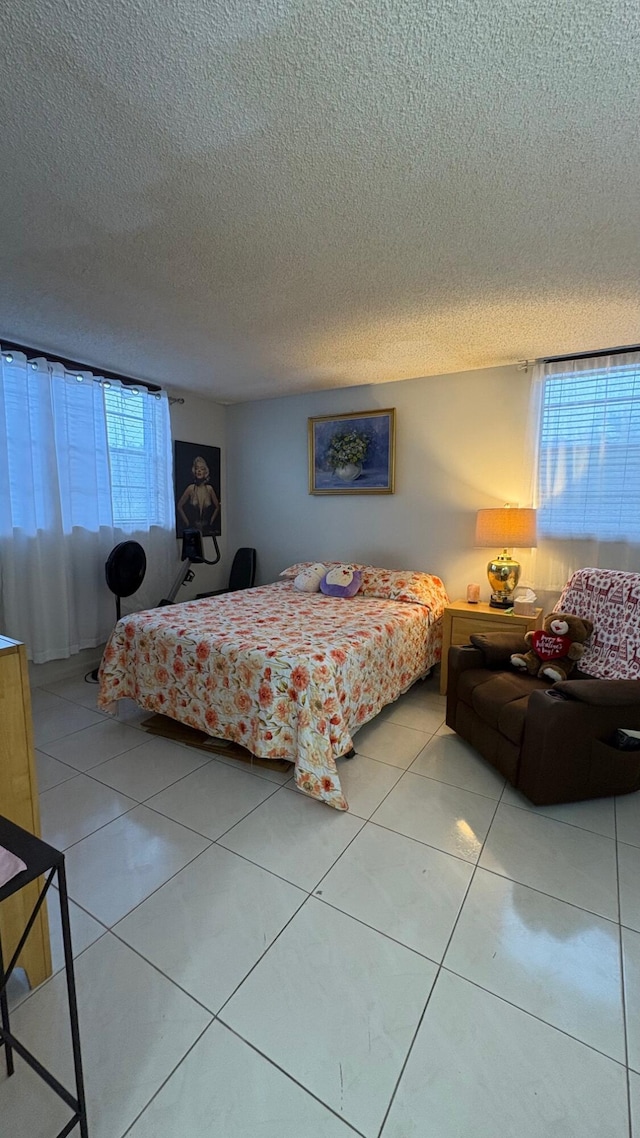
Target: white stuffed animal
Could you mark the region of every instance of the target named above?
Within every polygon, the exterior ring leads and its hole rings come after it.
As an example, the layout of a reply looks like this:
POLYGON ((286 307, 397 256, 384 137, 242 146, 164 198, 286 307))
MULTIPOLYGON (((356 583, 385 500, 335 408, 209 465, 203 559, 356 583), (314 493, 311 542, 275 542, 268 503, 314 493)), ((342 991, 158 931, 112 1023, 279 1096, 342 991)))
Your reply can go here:
POLYGON ((326 564, 322 563, 315 563, 303 570, 294 578, 294 587, 299 591, 310 593, 314 593, 319 591, 321 581, 325 575, 327 568, 326 564))

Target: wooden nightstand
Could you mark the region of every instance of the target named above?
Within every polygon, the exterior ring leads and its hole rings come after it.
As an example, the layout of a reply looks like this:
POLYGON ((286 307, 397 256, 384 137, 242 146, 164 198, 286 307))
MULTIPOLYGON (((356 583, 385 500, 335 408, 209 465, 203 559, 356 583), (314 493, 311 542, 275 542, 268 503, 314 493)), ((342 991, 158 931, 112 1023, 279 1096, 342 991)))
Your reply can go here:
POLYGON ((443 644, 440 687, 441 694, 445 694, 447 687, 447 662, 449 647, 470 643, 471 633, 488 633, 498 631, 520 632, 524 635, 528 631, 542 628, 542 608, 537 608, 531 616, 514 615, 492 607, 485 603, 470 604, 463 600, 457 600, 445 607, 443 614, 443 644))

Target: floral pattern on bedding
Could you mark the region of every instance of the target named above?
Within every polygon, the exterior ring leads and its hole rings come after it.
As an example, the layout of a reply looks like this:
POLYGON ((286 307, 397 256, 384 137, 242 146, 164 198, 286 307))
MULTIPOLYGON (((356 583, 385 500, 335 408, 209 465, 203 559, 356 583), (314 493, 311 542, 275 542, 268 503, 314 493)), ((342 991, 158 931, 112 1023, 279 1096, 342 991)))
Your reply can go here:
POLYGON ((442 610, 447 599, 443 586, 433 606, 361 597, 346 600, 297 592, 289 580, 276 584, 142 612, 122 619, 115 628, 105 650, 100 670, 99 707, 111 711, 114 701, 128 696, 144 708, 170 717, 209 734, 239 743, 258 757, 294 760, 297 787, 339 809, 346 810, 335 761, 352 747, 351 733, 378 713, 440 659, 442 643, 442 610))
POLYGON ((444 593, 444 587, 440 578, 420 571, 393 570, 355 563, 328 562, 316 563, 304 562, 288 567, 279 574, 280 578, 294 579, 318 567, 327 570, 341 566, 360 572, 362 578, 359 595, 419 603, 436 609, 444 593))

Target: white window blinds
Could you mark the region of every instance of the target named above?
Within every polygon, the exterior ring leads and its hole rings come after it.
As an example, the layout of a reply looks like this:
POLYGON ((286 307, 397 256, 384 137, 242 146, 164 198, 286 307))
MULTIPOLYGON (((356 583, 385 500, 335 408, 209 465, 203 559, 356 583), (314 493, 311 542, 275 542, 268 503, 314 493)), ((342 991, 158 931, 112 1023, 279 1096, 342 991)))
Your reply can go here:
POLYGON ((538 531, 540 535, 555 538, 588 538, 603 541, 640 541, 640 355, 631 354, 548 364, 542 392, 537 475, 538 531))
POLYGON ((153 395, 117 385, 105 390, 104 395, 109 460, 111 473, 111 497, 114 526, 143 530, 153 525, 173 527, 172 465, 169 415, 166 395, 153 395))

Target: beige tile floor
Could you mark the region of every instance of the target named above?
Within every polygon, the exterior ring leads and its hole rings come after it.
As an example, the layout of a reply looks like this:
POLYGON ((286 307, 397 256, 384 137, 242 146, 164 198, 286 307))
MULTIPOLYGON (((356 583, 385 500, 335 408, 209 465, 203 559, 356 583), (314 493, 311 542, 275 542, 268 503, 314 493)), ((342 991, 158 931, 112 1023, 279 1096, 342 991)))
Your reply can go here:
MULTIPOLYGON (((444 725, 444 703, 431 680, 415 688, 355 736, 356 758, 339 763, 351 811, 343 815, 304 797, 283 777, 214 758, 140 732, 141 713, 130 703, 115 723, 95 709, 95 691, 78 677, 33 692, 44 834, 66 850, 91 1138, 349 1138, 461 1138, 640 1138, 640 795, 538 810, 533 808, 444 725)), ((55 975, 34 993, 17 984, 12 988, 14 1030, 61 1078, 71 1080, 59 920, 51 911, 55 975)), ((5 1138, 49 1138, 65 1125, 66 1110, 19 1061, 14 1078, 7 1079, 0 1064, 0 1134, 5 1138)))

